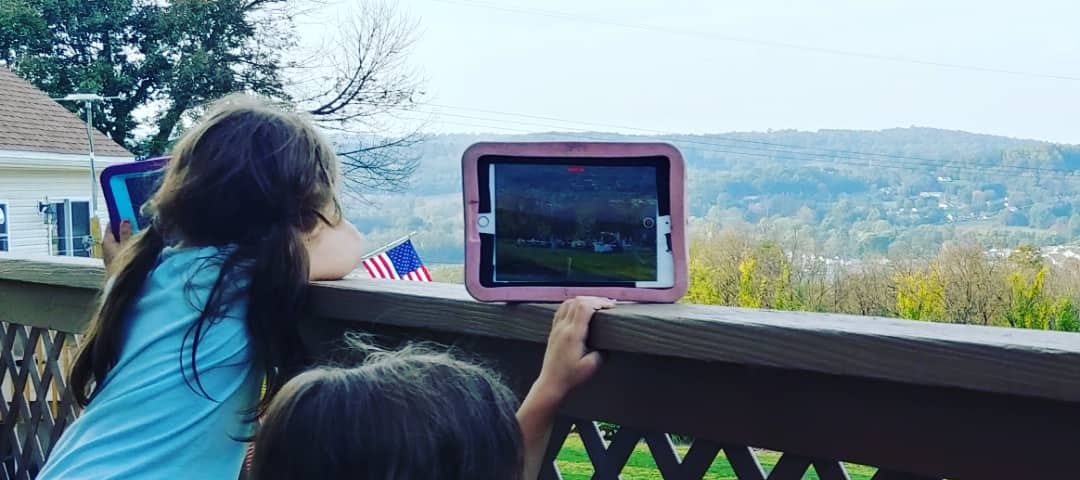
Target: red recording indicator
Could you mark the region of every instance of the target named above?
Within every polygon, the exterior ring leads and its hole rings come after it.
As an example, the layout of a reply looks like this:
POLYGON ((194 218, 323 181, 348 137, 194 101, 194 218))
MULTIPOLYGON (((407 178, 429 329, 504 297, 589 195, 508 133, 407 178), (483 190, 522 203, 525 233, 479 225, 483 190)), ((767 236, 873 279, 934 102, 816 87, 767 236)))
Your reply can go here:
POLYGON ((581 166, 571 166, 567 168, 567 171, 571 173, 581 173, 585 172, 585 167, 581 166))

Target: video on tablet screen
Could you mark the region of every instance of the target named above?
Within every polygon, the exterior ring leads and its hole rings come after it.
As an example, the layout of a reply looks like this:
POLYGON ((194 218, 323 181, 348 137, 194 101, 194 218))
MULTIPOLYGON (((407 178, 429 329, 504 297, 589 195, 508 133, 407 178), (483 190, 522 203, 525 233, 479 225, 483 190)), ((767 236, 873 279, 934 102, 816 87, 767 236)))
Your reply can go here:
POLYGON ((496 282, 555 282, 586 283, 654 281, 657 277, 657 221, 658 209, 657 168, 653 166, 614 166, 506 163, 494 165, 495 248, 494 275, 496 282))
POLYGON ((164 171, 155 171, 137 175, 125 176, 124 181, 132 206, 138 218, 137 223, 140 230, 149 227, 150 218, 144 215, 141 208, 155 192, 164 171))

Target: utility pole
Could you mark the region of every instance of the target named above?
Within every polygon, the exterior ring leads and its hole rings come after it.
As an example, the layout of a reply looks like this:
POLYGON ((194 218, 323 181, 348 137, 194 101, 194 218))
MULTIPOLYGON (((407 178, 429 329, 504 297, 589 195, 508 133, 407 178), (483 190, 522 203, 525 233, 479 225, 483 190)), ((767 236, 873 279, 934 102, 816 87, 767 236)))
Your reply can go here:
POLYGON ((104 101, 122 99, 118 96, 104 97, 94 94, 70 94, 64 97, 53 99, 59 102, 83 102, 86 113, 86 130, 89 146, 90 178, 90 190, 91 194, 90 201, 90 232, 92 239, 91 256, 95 258, 101 258, 100 244, 102 240, 100 221, 97 216, 98 206, 96 162, 93 135, 93 105, 104 101))

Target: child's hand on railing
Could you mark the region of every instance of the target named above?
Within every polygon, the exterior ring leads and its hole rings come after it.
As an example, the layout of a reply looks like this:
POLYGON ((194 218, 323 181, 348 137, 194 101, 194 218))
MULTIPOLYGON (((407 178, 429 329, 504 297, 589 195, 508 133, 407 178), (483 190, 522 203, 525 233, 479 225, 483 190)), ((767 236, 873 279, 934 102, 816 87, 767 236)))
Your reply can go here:
POLYGON ((589 379, 599 368, 601 361, 600 353, 587 350, 586 343, 590 321, 596 311, 614 307, 615 301, 596 297, 579 297, 564 302, 556 312, 554 317, 541 372, 518 411, 517 416, 522 433, 525 453, 524 478, 530 480, 537 478, 550 435, 553 422, 559 406, 567 394, 574 388, 589 379))
POLYGON ((599 352, 589 352, 585 343, 590 322, 594 313, 602 309, 612 308, 615 304, 612 300, 593 297, 579 297, 564 302, 556 312, 549 337, 542 369, 534 387, 557 403, 571 390, 591 377, 600 366, 601 360, 599 352))

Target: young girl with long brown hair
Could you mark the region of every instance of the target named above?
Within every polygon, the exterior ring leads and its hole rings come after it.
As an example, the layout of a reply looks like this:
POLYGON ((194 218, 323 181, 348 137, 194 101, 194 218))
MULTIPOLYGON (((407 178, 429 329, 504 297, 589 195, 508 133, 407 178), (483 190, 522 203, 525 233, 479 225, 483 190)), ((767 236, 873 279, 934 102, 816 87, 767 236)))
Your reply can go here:
POLYGON ((161 186, 145 207, 154 221, 131 240, 108 266, 109 279, 99 306, 83 339, 69 379, 76 399, 85 409, 58 441, 38 479, 173 478, 237 479, 255 417, 264 411, 272 397, 303 363, 298 330, 309 279, 340 279, 360 263, 360 234, 342 217, 338 200, 338 163, 331 146, 310 122, 247 97, 235 95, 220 102, 176 143, 161 186), (260 397, 260 384, 265 382, 267 393, 260 397))

